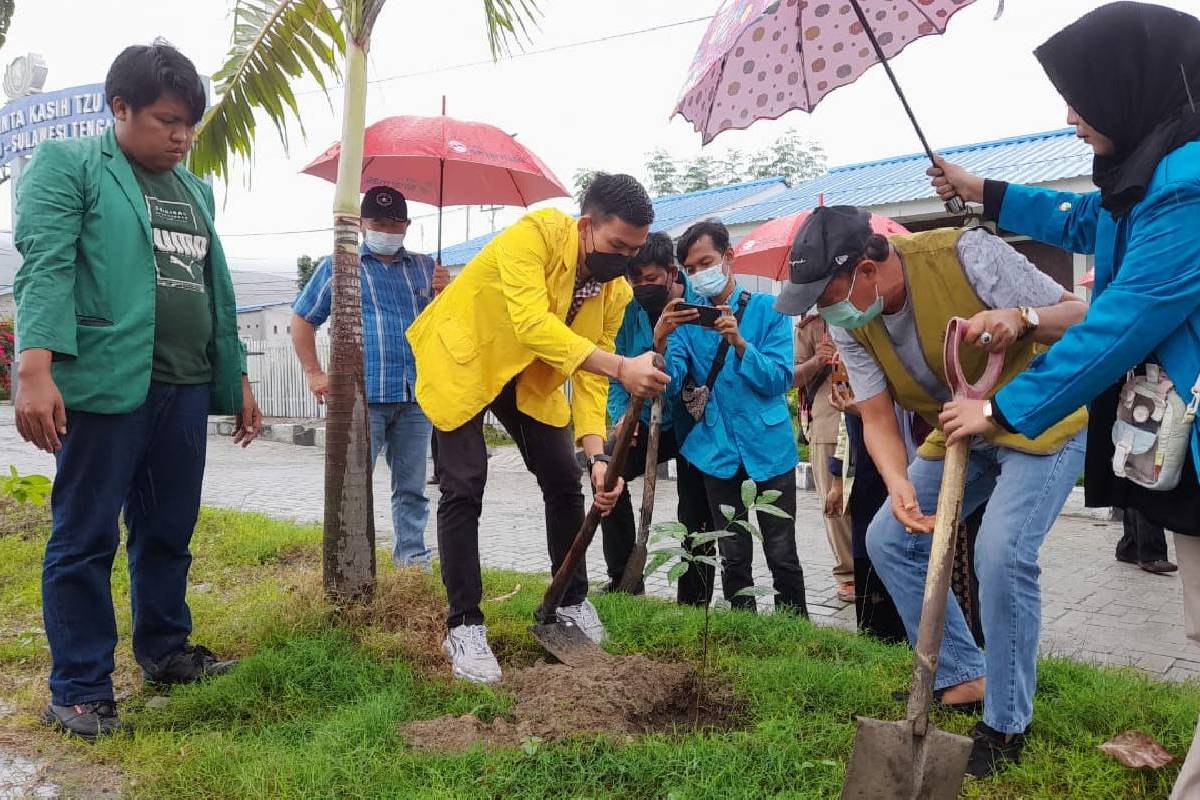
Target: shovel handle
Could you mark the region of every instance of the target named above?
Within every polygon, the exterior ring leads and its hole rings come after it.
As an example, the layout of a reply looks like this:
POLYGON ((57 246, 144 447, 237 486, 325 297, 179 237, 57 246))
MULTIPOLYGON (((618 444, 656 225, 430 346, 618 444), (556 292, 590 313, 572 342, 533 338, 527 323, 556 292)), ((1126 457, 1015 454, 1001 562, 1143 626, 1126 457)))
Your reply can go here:
MULTIPOLYGON (((583 560, 601 519, 601 511, 593 502, 566 556, 553 576, 540 605, 534 612, 535 620, 540 624, 550 624, 556 620, 557 612, 569 584, 583 560)), ((612 456, 606 472, 604 484, 600 491, 607 493, 614 489, 623 472, 629 449, 645 402, 643 398, 635 397, 630 402, 627 419, 630 424, 620 426, 612 456)), ((656 356, 655 364, 660 370, 665 369, 665 363, 661 356, 656 356)))
POLYGON ((634 548, 627 561, 618 586, 619 591, 632 593, 642 579, 642 572, 645 568, 647 543, 653 512, 658 469, 658 453, 661 434, 662 396, 655 398, 652 407, 646 449, 646 464, 643 479, 643 489, 638 528, 634 548))
MULTIPOLYGON (((928 714, 944 627, 956 540, 962 506, 966 471, 970 453, 968 440, 948 445, 944 462, 928 566, 906 717, 912 721, 914 733, 923 736, 928 726, 928 714)), ((948 323, 943 354, 944 370, 955 398, 983 399, 991 392, 1003 369, 1004 353, 990 353, 984 373, 976 383, 969 382, 963 372, 960 359, 960 347, 968 329, 967 320, 954 316, 948 323)))
POLYGON ((1004 368, 1004 354, 1000 352, 989 353, 986 367, 982 376, 974 383, 969 382, 962 369, 960 354, 961 345, 968 331, 968 321, 959 317, 952 317, 948 323, 943 353, 944 371, 950 388, 955 398, 972 399, 985 399, 994 387, 1004 368))

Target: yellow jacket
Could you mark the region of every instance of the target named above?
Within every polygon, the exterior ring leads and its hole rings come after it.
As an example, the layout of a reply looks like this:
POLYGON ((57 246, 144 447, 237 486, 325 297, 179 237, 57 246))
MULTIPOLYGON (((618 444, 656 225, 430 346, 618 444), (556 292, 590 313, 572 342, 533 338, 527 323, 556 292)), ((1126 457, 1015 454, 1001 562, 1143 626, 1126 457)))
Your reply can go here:
POLYGON ((523 412, 548 425, 563 427, 573 420, 577 439, 589 434, 605 436, 608 378, 578 369, 596 347, 611 352, 632 291, 624 278, 605 283, 601 294, 584 302, 569 329, 564 322, 573 297, 578 257, 577 221, 559 210, 547 209, 529 213, 495 237, 417 318, 406 333, 416 359, 417 401, 438 430, 449 431, 464 425, 482 411, 515 375, 517 379, 517 406, 523 412), (569 377, 573 384, 570 407, 562 387, 569 377))

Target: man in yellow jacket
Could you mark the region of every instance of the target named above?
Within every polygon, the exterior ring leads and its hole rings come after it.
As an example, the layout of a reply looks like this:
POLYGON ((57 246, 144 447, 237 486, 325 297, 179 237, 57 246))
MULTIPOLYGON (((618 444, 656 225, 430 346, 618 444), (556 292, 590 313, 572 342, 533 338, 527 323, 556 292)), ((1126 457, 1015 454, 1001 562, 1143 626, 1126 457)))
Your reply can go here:
MULTIPOLYGON (((608 460, 603 451, 609 378, 617 380, 634 396, 653 397, 666 387, 669 377, 654 367, 652 353, 629 359, 613 354, 614 340, 632 292, 624 278, 630 260, 647 239, 654 212, 644 188, 631 176, 599 174, 586 192, 579 220, 553 209, 532 212, 494 238, 409 328, 407 335, 416 359, 417 400, 435 426, 441 494, 437 515, 437 534, 442 576, 448 596, 447 636, 443 645, 457 677, 479 682, 498 682, 502 673, 485 636, 477 530, 487 476, 487 453, 483 433, 483 415, 490 410, 509 432, 542 490, 552 568, 557 571, 585 517, 580 470, 574 456, 575 441, 584 450, 594 485, 603 485, 608 460), (572 388, 570 404, 562 387, 569 379, 572 388)), ((582 564, 558 611, 559 619, 576 625, 598 642, 605 630, 587 596, 586 568, 582 564)), ((613 493, 597 492, 594 502, 607 513, 623 489, 620 483, 613 493)))

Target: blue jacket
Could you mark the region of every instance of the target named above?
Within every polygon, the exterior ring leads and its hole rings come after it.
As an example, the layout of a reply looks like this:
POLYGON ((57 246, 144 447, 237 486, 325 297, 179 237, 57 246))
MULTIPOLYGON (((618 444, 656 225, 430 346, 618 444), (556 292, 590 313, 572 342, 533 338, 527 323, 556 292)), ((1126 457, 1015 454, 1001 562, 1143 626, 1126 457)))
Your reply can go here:
MULTIPOLYGON (((756 483, 768 480, 795 468, 798 458, 785 394, 793 383, 793 339, 791 319, 774 311, 774 296, 752 293, 740 324, 741 334, 748 344, 741 359, 731 347, 711 394, 703 421, 698 421, 682 447, 683 455, 705 474, 722 479, 732 478, 741 466, 756 483)), ((668 392, 680 393, 685 377, 690 375, 697 385, 704 384, 722 338, 711 329, 689 324, 678 329, 668 340, 667 365, 671 380, 668 392)), ((728 304, 736 309, 745 290, 737 286, 728 304)))
MULTIPOLYGON (((1190 390, 1200 373, 1200 248, 1195 239, 1200 226, 1200 141, 1194 141, 1171 153, 1159 163, 1142 200, 1119 222, 1100 206, 1100 193, 1081 195, 1015 185, 1006 187, 998 220, 1001 227, 1071 251, 1095 255, 1095 279, 1092 303, 1084 321, 1070 328, 1054 347, 995 395, 996 406, 1010 425, 1025 436, 1037 436, 1074 409, 1089 402, 1152 353, 1162 364, 1185 403, 1191 401, 1190 390)), ((1200 440, 1192 429, 1192 456, 1200 469, 1200 440)))
MULTIPOLYGON (((635 299, 626 306, 624 318, 615 338, 615 354, 628 357, 635 357, 653 350, 653 327, 647 313, 635 299)), ((625 412, 630 401, 630 395, 618 380, 610 380, 607 410, 609 425, 615 424, 625 412)), ((679 416, 687 413, 680 403, 679 396, 675 394, 670 396, 664 395, 664 400, 661 424, 663 430, 671 430, 679 416)), ((683 301, 693 304, 702 304, 706 302, 704 298, 692 290, 685 277, 681 275, 684 286, 683 301)), ((645 403, 641 416, 641 421, 648 426, 652 408, 652 403, 645 403)), ((691 426, 683 425, 685 429, 691 426)))

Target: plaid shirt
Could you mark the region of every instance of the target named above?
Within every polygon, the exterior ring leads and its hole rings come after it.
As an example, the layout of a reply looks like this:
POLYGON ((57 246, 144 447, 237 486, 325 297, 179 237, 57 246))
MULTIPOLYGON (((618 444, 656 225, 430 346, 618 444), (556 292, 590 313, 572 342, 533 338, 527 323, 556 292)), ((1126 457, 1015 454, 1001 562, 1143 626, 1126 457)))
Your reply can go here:
POLYGON ((571 303, 565 321, 566 326, 571 325, 583 304, 587 299, 601 295, 602 289, 602 284, 594 278, 585 279, 577 275, 571 303))
MULTIPOLYGON (((367 397, 368 403, 400 403, 415 402, 415 360, 405 333, 415 319, 433 299, 432 280, 434 262, 430 256, 401 250, 391 263, 383 263, 364 246, 360 250, 360 271, 362 303, 364 361, 367 397)), ((322 261, 293 305, 294 312, 315 326, 322 325, 331 314, 332 259, 327 257, 322 261)))

